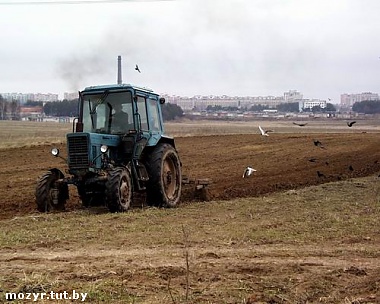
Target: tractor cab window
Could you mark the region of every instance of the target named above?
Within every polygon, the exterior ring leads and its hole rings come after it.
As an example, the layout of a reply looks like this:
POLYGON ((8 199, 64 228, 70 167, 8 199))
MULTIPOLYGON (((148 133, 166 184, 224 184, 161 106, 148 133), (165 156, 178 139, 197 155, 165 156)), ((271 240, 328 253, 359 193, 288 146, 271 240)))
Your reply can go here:
POLYGON ((134 129, 132 103, 132 94, 129 92, 108 92, 100 94, 87 94, 83 96, 83 118, 84 132, 91 132, 107 134, 120 134, 127 133, 129 130, 134 129))
POLYGON ((96 102, 96 97, 92 95, 93 96, 85 96, 83 107, 83 125, 84 123, 83 130, 85 132, 94 132, 105 133, 106 129, 105 128, 106 114, 107 110, 105 104, 96 102))
POLYGON ((154 131, 159 131, 161 128, 159 116, 159 111, 157 103, 157 100, 153 99, 148 99, 148 106, 150 115, 149 118, 149 125, 151 130, 154 131))
POLYGON ((145 98, 141 96, 138 96, 137 99, 137 104, 138 112, 140 117, 141 125, 141 129, 147 131, 148 129, 147 109, 146 105, 145 98))

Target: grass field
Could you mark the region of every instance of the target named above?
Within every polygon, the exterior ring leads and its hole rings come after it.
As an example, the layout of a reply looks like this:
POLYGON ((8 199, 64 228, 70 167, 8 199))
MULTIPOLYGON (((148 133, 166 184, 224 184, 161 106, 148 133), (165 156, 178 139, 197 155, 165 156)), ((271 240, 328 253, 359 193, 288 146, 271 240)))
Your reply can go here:
POLYGON ((55 143, 63 143, 65 140, 65 134, 72 131, 72 125, 66 123, 44 122, 32 122, 10 121, 0 121, 0 149, 6 148, 23 147, 33 145, 39 145, 55 143))
POLYGON ((42 214, 15 218, 1 222, 0 242, 1 290, 17 292, 66 291, 75 290, 88 293, 87 303, 336 303, 378 303, 380 296, 379 236, 380 190, 377 179, 370 177, 360 179, 274 194, 265 197, 189 204, 178 209, 135 209, 125 214, 111 214, 102 209, 77 211, 64 214, 42 214))

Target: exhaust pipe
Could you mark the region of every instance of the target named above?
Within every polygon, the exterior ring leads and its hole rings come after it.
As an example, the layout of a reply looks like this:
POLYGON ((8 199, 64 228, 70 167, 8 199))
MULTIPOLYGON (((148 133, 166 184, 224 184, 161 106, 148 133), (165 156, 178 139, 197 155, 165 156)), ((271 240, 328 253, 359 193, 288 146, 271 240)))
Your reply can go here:
POLYGON ((121 57, 119 54, 118 59, 118 65, 117 80, 117 84, 122 84, 122 77, 121 62, 121 57))

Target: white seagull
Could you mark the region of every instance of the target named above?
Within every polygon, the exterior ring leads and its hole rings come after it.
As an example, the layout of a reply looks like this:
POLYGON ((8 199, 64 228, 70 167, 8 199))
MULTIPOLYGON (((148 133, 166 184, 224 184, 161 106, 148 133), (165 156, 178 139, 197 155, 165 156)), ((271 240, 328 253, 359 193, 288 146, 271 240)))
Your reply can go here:
POLYGON ((259 129, 260 131, 262 136, 269 136, 268 132, 272 132, 272 130, 266 130, 266 131, 260 126, 259 125, 259 129))
POLYGON ((243 176, 243 178, 249 177, 253 172, 258 171, 252 168, 253 167, 248 166, 245 170, 243 176))

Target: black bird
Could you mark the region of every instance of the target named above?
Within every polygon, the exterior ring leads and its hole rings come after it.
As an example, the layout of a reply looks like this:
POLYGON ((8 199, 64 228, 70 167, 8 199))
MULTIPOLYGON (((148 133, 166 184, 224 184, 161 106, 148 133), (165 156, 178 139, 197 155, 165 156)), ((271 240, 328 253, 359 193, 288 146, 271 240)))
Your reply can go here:
POLYGON ((353 122, 347 122, 347 126, 350 127, 352 127, 354 123, 355 125, 356 121, 351 121, 353 122))
POLYGON ((317 170, 317 174, 319 178, 325 177, 325 176, 322 172, 318 171, 317 170))
POLYGON ((325 149, 325 148, 319 140, 314 140, 314 145, 323 149, 325 149))
POLYGON ((307 125, 307 123, 299 123, 293 122, 294 125, 301 126, 302 127, 307 125))
POLYGON ((348 168, 350 171, 354 171, 353 167, 352 166, 351 164, 348 168))
POLYGON ((316 162, 317 160, 317 158, 311 158, 310 157, 309 162, 316 162))
POLYGON ((139 72, 140 74, 141 72, 137 64, 136 65, 135 70, 139 72))

